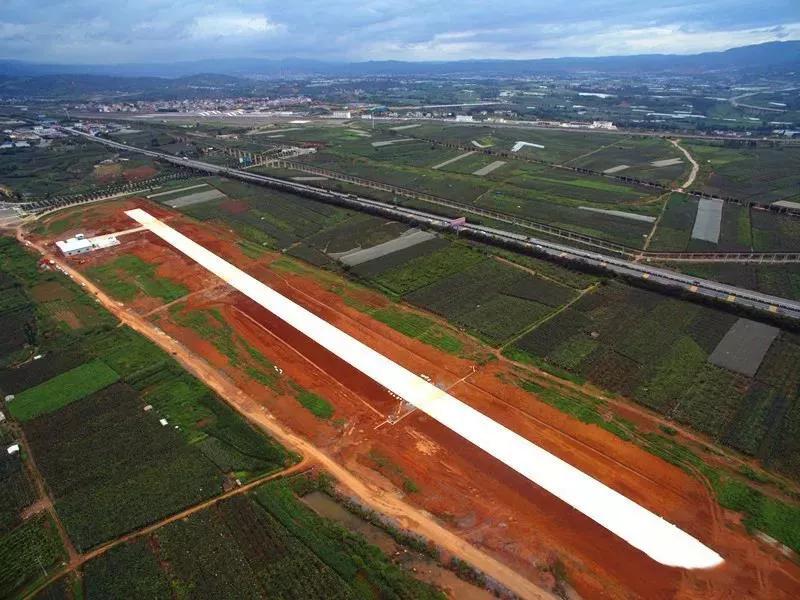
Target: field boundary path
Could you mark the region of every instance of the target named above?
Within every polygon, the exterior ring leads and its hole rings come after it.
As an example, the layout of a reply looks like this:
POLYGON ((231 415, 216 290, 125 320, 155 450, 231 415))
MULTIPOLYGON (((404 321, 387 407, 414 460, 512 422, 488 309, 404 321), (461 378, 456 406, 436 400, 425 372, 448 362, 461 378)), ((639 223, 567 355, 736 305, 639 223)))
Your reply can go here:
POLYGON ((695 181, 699 171, 699 165, 697 162, 687 149, 680 145, 680 140, 669 139, 670 143, 683 153, 691 165, 691 170, 689 175, 685 181, 676 191, 682 192, 690 188, 695 181))
POLYGON ((304 458, 300 462, 285 469, 262 476, 242 485, 205 500, 155 522, 137 529, 112 540, 106 542, 82 554, 75 553, 66 567, 58 571, 45 581, 41 583, 34 589, 27 591, 24 598, 34 598, 38 592, 71 572, 77 572, 81 566, 114 548, 122 544, 147 535, 156 531, 176 521, 181 520, 210 507, 222 501, 245 493, 267 482, 291 476, 309 471, 312 467, 308 459, 304 458))
POLYGON ((80 273, 42 246, 26 239, 22 231, 17 230, 18 239, 23 243, 29 244, 47 258, 53 260, 74 280, 83 284, 86 291, 98 299, 102 305, 120 320, 170 354, 189 372, 200 379, 250 422, 266 431, 281 443, 318 464, 371 509, 395 519, 402 528, 414 531, 450 553, 459 557, 523 598, 538 599, 552 599, 552 595, 512 569, 447 529, 424 511, 408 504, 399 496, 362 481, 333 458, 310 442, 287 429, 257 401, 203 359, 138 314, 121 306, 80 273))
POLYGON ((13 432, 25 450, 26 454, 25 464, 33 482, 37 493, 39 506, 49 514, 55 525, 67 556, 67 564, 72 565, 78 560, 80 555, 69 537, 63 524, 55 509, 53 500, 48 490, 47 485, 35 461, 34 455, 23 431, 16 423, 10 423, 13 432))

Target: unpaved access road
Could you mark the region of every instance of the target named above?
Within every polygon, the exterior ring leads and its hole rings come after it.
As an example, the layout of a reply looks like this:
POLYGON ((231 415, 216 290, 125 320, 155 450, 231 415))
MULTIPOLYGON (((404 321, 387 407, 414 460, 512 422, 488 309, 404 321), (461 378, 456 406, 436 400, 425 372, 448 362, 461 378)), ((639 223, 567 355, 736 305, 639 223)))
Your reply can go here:
POLYGON ((680 145, 680 140, 675 140, 669 139, 670 143, 672 144, 686 156, 687 160, 691 163, 692 167, 689 175, 685 182, 680 186, 679 191, 687 190, 694 182, 699 172, 699 165, 690 153, 685 148, 680 145))

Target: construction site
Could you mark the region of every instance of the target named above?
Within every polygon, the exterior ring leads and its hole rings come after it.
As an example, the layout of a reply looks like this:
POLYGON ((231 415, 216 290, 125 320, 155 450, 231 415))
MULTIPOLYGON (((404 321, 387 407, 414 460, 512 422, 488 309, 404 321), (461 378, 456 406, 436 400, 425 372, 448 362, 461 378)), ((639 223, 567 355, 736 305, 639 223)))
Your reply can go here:
MULTIPOLYGON (((800 567, 778 545, 749 535, 737 514, 721 508, 701 475, 691 473, 602 428, 573 418, 518 384, 529 381, 550 392, 603 396, 595 387, 560 379, 510 360, 465 333, 452 331, 463 348, 458 357, 412 338, 373 318, 370 312, 386 308, 391 302, 383 295, 273 251, 247 252, 236 234, 218 224, 197 221, 153 200, 137 198, 67 209, 80 212, 80 228, 54 236, 45 232, 25 235, 28 242, 57 257, 56 241, 77 233, 90 239, 114 239, 118 242, 81 255, 58 257, 67 272, 124 322, 164 348, 250 420, 299 453, 329 470, 344 489, 365 504, 461 558, 520 597, 548 597, 557 579, 581 597, 704 598, 750 597, 791 598, 800 585, 800 567), (535 470, 547 456, 592 484, 570 503, 535 470), (133 257, 146 266, 123 301, 108 284, 120 258, 133 257), (255 283, 287 301, 288 311, 305 311, 325 324, 303 331, 275 303, 255 301, 255 283), (463 405, 463 415, 476 415, 476 433, 469 433, 437 412, 447 397, 463 405), (504 458, 487 450, 496 439, 480 439, 479 430, 513 437, 517 456, 504 458), (339 345, 346 339, 366 348, 376 362, 372 373, 339 345), (607 493, 632 511, 641 511, 643 522, 630 513, 607 517, 602 496, 607 493), (154 279, 182 290, 172 296, 147 293, 154 279), (307 410, 296 389, 308 390, 326 410, 307 410), (396 368, 409 383, 392 383, 383 377, 396 368), (675 530, 689 546, 670 546, 675 530), (625 533, 625 518, 643 530, 625 533), (187 253, 188 240, 200 249, 194 257, 187 253), (534 451, 543 453, 530 464, 522 465, 534 451)), ((662 422, 656 414, 624 404, 614 406, 640 432, 657 431, 662 422)))

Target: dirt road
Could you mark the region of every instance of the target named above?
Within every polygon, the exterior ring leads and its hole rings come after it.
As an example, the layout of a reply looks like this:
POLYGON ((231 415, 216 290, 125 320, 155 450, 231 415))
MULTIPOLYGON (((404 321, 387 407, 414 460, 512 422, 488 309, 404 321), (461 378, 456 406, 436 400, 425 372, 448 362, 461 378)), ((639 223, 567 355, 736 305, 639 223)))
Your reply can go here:
POLYGON ((25 465, 28 471, 37 493, 38 499, 35 505, 48 512, 53 522, 54 522, 63 546, 67 554, 67 561, 70 566, 78 560, 79 554, 74 546, 65 529, 54 507, 54 503, 48 491, 43 477, 37 466, 29 444, 21 427, 12 424, 12 429, 16 437, 20 442, 25 451, 26 455, 25 465))
POLYGON ((691 171, 687 179, 680 187, 678 191, 682 191, 687 189, 694 183, 699 171, 699 165, 689 152, 679 144, 680 140, 675 140, 669 139, 670 143, 683 153, 692 166, 691 171))
POLYGON ((142 317, 111 298, 59 257, 53 255, 43 246, 27 240, 22 230, 18 228, 17 237, 23 243, 28 243, 46 257, 54 261, 74 280, 80 283, 122 322, 151 340, 175 358, 188 371, 203 381, 238 411, 255 424, 261 427, 280 442, 319 464, 342 484, 354 493, 367 506, 394 519, 403 527, 419 533, 447 551, 461 558, 511 590, 523 598, 553 598, 550 594, 513 570, 441 526, 425 512, 409 505, 397 494, 387 492, 358 478, 319 448, 285 428, 258 402, 221 373, 182 344, 142 317))
POLYGON ((245 493, 269 481, 286 477, 306 471, 311 468, 311 461, 305 458, 298 463, 286 469, 260 477, 243 485, 208 499, 150 525, 143 527, 105 543, 90 551, 82 554, 75 552, 66 566, 58 571, 45 581, 41 582, 36 588, 29 590, 25 596, 26 599, 35 597, 39 592, 66 575, 71 572, 76 572, 80 566, 122 544, 154 532, 176 521, 184 519, 196 513, 206 509, 222 501, 245 493))

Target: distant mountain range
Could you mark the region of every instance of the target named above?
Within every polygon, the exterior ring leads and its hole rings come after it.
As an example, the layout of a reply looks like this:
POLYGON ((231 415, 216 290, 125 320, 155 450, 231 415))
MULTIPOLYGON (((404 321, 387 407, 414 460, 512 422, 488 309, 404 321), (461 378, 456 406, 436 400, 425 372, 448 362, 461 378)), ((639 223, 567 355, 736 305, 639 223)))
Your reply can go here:
POLYGON ((118 77, 147 77, 176 78, 205 73, 243 77, 266 77, 270 78, 312 76, 442 76, 446 75, 515 76, 533 74, 551 74, 589 71, 603 73, 702 73, 706 72, 800 67, 800 41, 783 41, 735 48, 720 52, 712 52, 690 55, 651 54, 626 56, 558 58, 527 60, 469 60, 438 62, 373 61, 363 62, 330 62, 302 59, 288 59, 276 60, 252 58, 230 59, 214 59, 166 63, 130 63, 107 65, 77 64, 48 64, 11 60, 0 60, 0 75, 9 78, 63 75, 84 75, 118 77))

